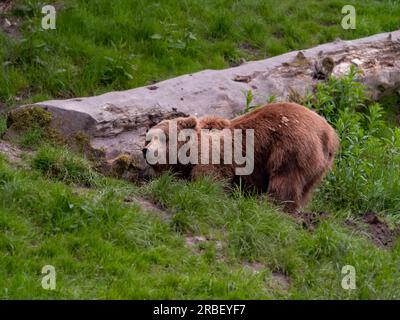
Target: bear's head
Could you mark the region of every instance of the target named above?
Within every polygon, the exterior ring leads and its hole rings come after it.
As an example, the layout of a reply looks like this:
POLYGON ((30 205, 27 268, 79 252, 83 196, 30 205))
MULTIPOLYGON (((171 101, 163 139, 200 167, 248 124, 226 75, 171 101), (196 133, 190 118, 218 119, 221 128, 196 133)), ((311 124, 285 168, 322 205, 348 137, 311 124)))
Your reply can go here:
POLYGON ((190 171, 190 164, 180 162, 180 158, 178 155, 181 146, 188 142, 190 139, 198 134, 198 122, 197 117, 181 117, 162 121, 153 127, 149 129, 146 135, 146 142, 142 151, 147 163, 158 173, 169 170, 182 175, 187 175, 190 171))

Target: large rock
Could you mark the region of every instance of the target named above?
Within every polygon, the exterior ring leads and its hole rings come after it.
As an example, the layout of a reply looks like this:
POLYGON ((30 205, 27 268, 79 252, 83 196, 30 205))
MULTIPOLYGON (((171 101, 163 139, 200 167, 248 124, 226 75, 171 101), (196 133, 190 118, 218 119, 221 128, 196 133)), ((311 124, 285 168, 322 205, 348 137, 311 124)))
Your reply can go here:
POLYGON ((53 115, 52 126, 68 137, 78 132, 87 135, 93 148, 103 150, 107 160, 124 153, 131 155, 142 170, 144 165, 141 151, 147 129, 162 119, 185 115, 218 115, 229 118, 234 117, 246 107, 245 91, 252 90, 254 104, 265 103, 271 95, 286 101, 303 95, 308 91, 312 91, 316 83, 325 79, 332 72, 336 77, 347 73, 351 65, 355 65, 361 69, 360 81, 368 85, 372 99, 376 99, 400 88, 400 30, 390 33, 384 33, 361 39, 349 41, 339 40, 302 51, 292 52, 264 60, 245 63, 237 67, 223 70, 208 70, 171 79, 149 86, 118 92, 112 92, 93 97, 64 100, 52 100, 35 104, 45 109, 53 115))

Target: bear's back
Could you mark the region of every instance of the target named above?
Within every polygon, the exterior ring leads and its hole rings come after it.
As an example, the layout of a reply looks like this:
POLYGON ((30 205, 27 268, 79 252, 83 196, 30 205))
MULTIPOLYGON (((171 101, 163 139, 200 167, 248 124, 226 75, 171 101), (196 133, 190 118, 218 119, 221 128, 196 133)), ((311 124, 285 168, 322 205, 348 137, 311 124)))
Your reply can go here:
POLYGON ((326 120, 315 112, 301 105, 294 103, 273 103, 261 107, 249 113, 240 116, 230 121, 233 127, 240 127, 247 125, 256 124, 262 122, 261 120, 272 122, 274 124, 282 124, 287 127, 292 120, 296 124, 302 124, 308 126, 311 124, 317 124, 321 126, 329 125, 326 120))
POLYGON ((281 149, 283 158, 295 154, 299 162, 309 162, 311 158, 318 157, 321 163, 326 163, 330 165, 339 146, 339 141, 335 131, 326 120, 315 112, 303 106, 293 103, 276 103, 267 105, 232 120, 231 121, 231 128, 236 129, 254 129, 256 140, 259 140, 255 144, 256 148, 266 148, 270 150, 281 149))

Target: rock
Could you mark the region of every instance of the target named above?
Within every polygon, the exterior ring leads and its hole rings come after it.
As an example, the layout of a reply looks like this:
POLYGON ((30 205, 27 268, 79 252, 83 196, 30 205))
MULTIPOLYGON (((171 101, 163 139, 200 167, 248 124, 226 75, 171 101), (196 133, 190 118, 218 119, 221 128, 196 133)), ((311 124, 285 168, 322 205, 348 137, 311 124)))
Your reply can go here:
POLYGON ((107 160, 126 154, 136 159, 134 162, 139 164, 139 170, 144 170, 145 165, 141 150, 144 145, 146 130, 163 119, 189 115, 201 116, 216 115, 232 118, 245 108, 246 101, 245 94, 250 89, 253 94, 253 104, 263 104, 272 96, 282 100, 300 99, 308 91, 312 91, 318 81, 323 81, 331 74, 338 77, 348 72, 351 65, 357 65, 362 71, 358 79, 369 87, 371 98, 375 99, 398 90, 400 86, 400 31, 385 33, 361 39, 348 41, 337 41, 301 51, 292 52, 260 61, 247 62, 237 67, 221 70, 207 70, 174 78, 149 86, 118 92, 112 92, 93 97, 46 101, 35 104, 51 113, 53 118, 51 126, 65 136, 70 136, 77 133, 84 133, 89 138, 91 147, 102 152, 107 160))

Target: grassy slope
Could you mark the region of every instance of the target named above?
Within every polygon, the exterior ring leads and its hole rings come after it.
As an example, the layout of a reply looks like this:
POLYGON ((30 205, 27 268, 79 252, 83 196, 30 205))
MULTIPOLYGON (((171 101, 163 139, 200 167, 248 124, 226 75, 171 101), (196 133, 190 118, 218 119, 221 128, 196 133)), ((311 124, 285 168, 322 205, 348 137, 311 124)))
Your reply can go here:
POLYGON ((75 0, 65 1, 64 8, 59 10, 56 31, 43 31, 40 27, 41 14, 36 0, 19 0, 20 6, 9 15, 21 16, 23 34, 18 40, 12 40, 0 33, 0 101, 10 106, 22 103, 16 97, 26 102, 42 100, 53 97, 62 98, 91 95, 116 89, 125 89, 143 85, 166 78, 207 68, 225 68, 243 58, 250 59, 264 58, 296 49, 305 48, 333 40, 338 37, 345 39, 356 38, 399 28, 400 5, 398 0, 385 1, 367 0, 360 1, 338 0, 330 1, 308 0, 303 1, 291 0, 248 0, 244 1, 224 0, 167 0, 163 1, 143 0, 130 1, 122 0, 99 0, 93 1, 75 0), (343 30, 340 24, 342 18, 341 9, 345 4, 354 4, 357 10, 357 30, 343 30))
MULTIPOLYGON (((220 186, 206 181, 192 182, 177 181, 166 175, 143 187, 100 177, 90 169, 90 163, 64 150, 57 150, 45 145, 33 156, 27 156, 20 165, 0 159, 0 297, 5 298, 400 298, 400 243, 387 250, 377 247, 364 234, 344 227, 344 219, 355 219, 360 211, 375 210, 394 222, 399 220, 400 207, 398 178, 400 170, 400 132, 387 130, 381 111, 368 107, 363 118, 354 110, 364 102, 356 86, 330 83, 318 93, 318 101, 310 101, 338 130, 344 141, 335 169, 317 193, 310 208, 317 211, 326 210, 332 214, 312 232, 305 230, 292 219, 267 203, 263 198, 245 197, 239 192, 227 196, 220 186), (150 197, 175 215, 169 220, 155 213, 145 213, 136 204, 123 200, 134 195, 150 197), (55 265, 57 273, 57 291, 47 291, 40 288, 41 269, 46 264, 55 265), (358 290, 348 291, 341 289, 341 267, 347 263, 356 267, 358 290), (212 239, 190 247, 184 240, 193 235, 205 236, 212 239), (291 281, 288 289, 272 277, 272 272, 284 273, 291 281), (264 267, 256 273, 245 265, 256 261, 264 267), (349 107, 347 101, 357 101, 349 107)), ((67 7, 60 12, 57 31, 48 33, 37 30, 17 41, 1 36, 0 59, 5 62, 0 78, 0 100, 11 107, 15 104, 15 95, 23 95, 27 100, 88 94, 145 84, 151 81, 208 67, 222 68, 242 57, 263 57, 331 40, 337 37, 352 38, 397 28, 399 11, 396 1, 354 1, 358 10, 358 30, 345 32, 338 25, 341 6, 349 1, 306 1, 310 6, 293 1, 250 1, 163 1, 161 7, 150 1, 113 1, 113 7, 106 1, 69 1, 67 7), (246 42, 252 49, 240 49, 246 42), (181 48, 185 35, 187 47, 181 48)), ((25 18, 25 28, 37 22, 37 18, 25 18)), ((31 15, 28 5, 21 12, 31 15)), ((31 135, 25 142, 39 139, 31 135)), ((5 130, 1 120, 0 131, 5 130)))
POLYGON ((315 232, 306 231, 291 218, 283 214, 260 199, 243 197, 238 193, 232 197, 225 195, 220 186, 204 181, 190 183, 178 182, 167 175, 140 189, 125 182, 96 178, 96 186, 89 189, 81 189, 43 178, 40 172, 12 169, 2 159, 0 167, 1 194, 0 199, 0 285, 2 298, 253 298, 399 298, 400 276, 398 266, 400 262, 400 243, 390 251, 377 248, 364 237, 343 227, 344 214, 335 214, 320 224, 315 232), (124 198, 133 195, 149 195, 177 214, 170 220, 164 220, 158 214, 141 212, 135 204, 124 202, 124 198), (57 273, 57 291, 47 291, 40 287, 41 269, 46 264, 55 265, 57 273), (347 264, 356 266, 358 290, 348 291, 341 289, 341 267, 347 264), (192 234, 207 236, 212 240, 191 247, 185 244, 185 237, 192 234), (271 271, 280 271, 290 277, 290 286, 288 290, 273 279, 271 271), (264 267, 257 273, 244 265, 250 261, 261 263, 264 267))

